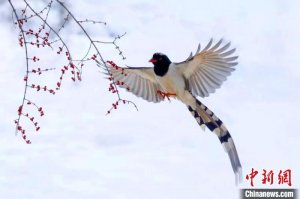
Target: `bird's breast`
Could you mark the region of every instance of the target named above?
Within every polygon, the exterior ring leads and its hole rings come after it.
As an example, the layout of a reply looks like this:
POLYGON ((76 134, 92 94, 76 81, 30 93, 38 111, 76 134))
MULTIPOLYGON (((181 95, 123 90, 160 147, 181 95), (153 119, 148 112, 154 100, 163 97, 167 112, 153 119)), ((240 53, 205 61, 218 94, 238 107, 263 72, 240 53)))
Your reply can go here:
POLYGON ((178 94, 184 91, 185 87, 185 83, 183 78, 176 69, 175 67, 170 67, 167 73, 163 76, 156 76, 157 80, 162 88, 163 88, 163 92, 175 94, 178 94))

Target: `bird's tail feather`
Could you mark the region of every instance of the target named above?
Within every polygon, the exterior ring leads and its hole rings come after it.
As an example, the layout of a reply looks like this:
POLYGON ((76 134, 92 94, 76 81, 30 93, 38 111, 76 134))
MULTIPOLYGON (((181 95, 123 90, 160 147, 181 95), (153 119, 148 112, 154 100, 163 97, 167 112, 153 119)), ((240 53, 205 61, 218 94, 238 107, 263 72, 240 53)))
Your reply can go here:
POLYGON ((205 129, 205 126, 211 131, 215 133, 218 137, 222 145, 227 153, 228 153, 235 176, 236 184, 239 184, 242 180, 242 169, 241 165, 235 145, 232 138, 230 134, 221 120, 210 110, 202 103, 197 99, 196 100, 196 110, 195 110, 190 106, 188 106, 188 108, 191 113, 194 117, 202 129, 205 129))

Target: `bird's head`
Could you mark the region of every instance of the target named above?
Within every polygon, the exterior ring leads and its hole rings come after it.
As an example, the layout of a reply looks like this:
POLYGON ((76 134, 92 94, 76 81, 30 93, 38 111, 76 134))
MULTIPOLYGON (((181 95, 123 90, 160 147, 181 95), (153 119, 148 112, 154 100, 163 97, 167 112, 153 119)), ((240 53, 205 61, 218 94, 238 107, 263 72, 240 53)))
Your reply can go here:
POLYGON ((148 61, 154 64, 154 66, 161 67, 168 67, 171 63, 170 59, 164 54, 162 53, 155 53, 151 59, 148 61))

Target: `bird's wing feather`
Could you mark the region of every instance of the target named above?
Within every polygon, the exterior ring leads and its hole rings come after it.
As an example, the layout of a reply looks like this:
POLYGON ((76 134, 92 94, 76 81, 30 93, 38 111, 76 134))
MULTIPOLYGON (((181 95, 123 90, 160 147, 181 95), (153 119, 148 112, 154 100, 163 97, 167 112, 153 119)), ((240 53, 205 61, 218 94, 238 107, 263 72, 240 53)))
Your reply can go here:
POLYGON ((194 56, 190 55, 185 61, 179 63, 175 63, 175 65, 178 69, 188 81, 189 90, 196 96, 207 97, 211 93, 215 92, 216 89, 219 88, 229 75, 236 69, 233 67, 237 65, 236 59, 237 61, 238 56, 231 56, 235 51, 235 49, 228 50, 230 46, 230 42, 224 45, 221 44, 223 43, 222 39, 212 46, 213 40, 211 39, 204 49, 200 51, 200 44, 194 56))
POLYGON ((157 91, 161 89, 159 85, 156 81, 155 76, 153 69, 154 68, 140 67, 129 67, 125 68, 125 67, 114 66, 110 64, 107 64, 108 70, 106 74, 110 76, 119 87, 125 88, 137 96, 142 98, 150 102, 154 102, 155 103, 159 102, 163 100, 163 98, 161 95, 157 94, 157 91))

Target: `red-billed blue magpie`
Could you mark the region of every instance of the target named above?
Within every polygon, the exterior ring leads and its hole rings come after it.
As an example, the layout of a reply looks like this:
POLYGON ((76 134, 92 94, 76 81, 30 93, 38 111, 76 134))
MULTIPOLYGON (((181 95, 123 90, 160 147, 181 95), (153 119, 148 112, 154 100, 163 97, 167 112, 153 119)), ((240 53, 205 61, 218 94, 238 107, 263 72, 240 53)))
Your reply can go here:
POLYGON ((232 56, 236 49, 229 49, 230 43, 223 45, 222 39, 213 45, 213 40, 211 39, 204 49, 200 51, 200 43, 195 55, 191 54, 185 61, 177 63, 173 62, 163 53, 155 53, 149 61, 153 63, 155 67, 136 67, 118 68, 108 65, 109 75, 116 81, 123 82, 120 87, 128 88, 134 94, 150 102, 161 102, 166 96, 176 98, 185 104, 200 126, 205 130, 205 126, 217 135, 225 150, 228 154, 231 162, 232 167, 236 177, 236 184, 242 180, 242 170, 241 165, 235 145, 231 136, 224 124, 215 114, 196 98, 197 96, 206 97, 220 87, 229 75, 235 70, 234 68, 237 64, 236 60, 239 56, 232 56))

